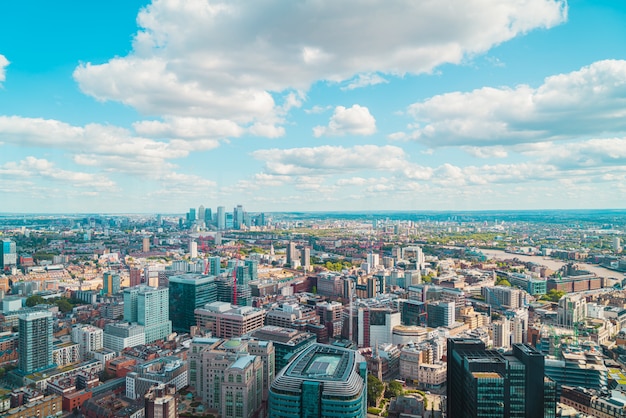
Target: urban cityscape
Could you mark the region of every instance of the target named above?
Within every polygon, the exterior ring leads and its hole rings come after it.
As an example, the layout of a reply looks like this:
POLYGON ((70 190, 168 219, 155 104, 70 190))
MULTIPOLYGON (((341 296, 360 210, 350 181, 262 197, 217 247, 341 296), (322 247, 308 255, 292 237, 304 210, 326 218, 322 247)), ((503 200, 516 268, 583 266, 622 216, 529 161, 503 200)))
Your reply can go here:
POLYGON ((592 211, 288 213, 248 212, 241 204, 231 208, 200 206, 180 215, 0 215, 1 318, 1 416, 171 417, 333 417, 481 417, 485 416, 534 417, 624 416, 626 412, 626 292, 626 257, 622 254, 626 217, 625 210, 592 211))
POLYGON ((626 418, 626 0, 102 0, 74 1, 23 0, 0 2, 0 418, 626 418))

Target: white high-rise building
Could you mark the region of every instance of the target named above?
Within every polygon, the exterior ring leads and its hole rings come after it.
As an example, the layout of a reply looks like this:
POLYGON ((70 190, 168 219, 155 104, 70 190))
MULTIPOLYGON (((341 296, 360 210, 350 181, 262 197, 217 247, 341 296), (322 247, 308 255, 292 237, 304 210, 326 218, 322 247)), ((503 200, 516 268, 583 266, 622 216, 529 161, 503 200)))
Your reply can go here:
POLYGON ((367 254, 367 262, 370 266, 372 269, 376 269, 376 267, 378 267, 380 263, 380 259, 379 254, 372 253, 368 253, 370 254, 367 254))
POLYGON ((104 331, 100 328, 89 325, 77 325, 72 328, 71 337, 73 342, 79 344, 79 350, 82 359, 87 359, 91 357, 93 352, 103 348, 103 335, 104 331))
POLYGON ((511 324, 509 320, 504 317, 501 321, 497 321, 493 323, 493 344, 495 348, 503 348, 507 349, 511 347, 511 324))
POLYGON ((621 241, 620 237, 614 237, 612 243, 613 248, 614 252, 619 253, 622 251, 621 241))
POLYGON ((570 328, 575 326, 579 322, 583 321, 587 315, 586 300, 581 294, 566 294, 560 299, 558 303, 557 320, 559 325, 570 328))
POLYGON ((192 241, 189 242, 189 254, 192 259, 198 257, 198 255, 197 242, 192 240, 192 241))
POLYGON ((169 318, 169 288, 155 288, 147 286, 138 286, 124 289, 124 320, 131 323, 137 323, 144 327, 145 339, 146 344, 154 341, 166 339, 172 333, 172 324, 169 318))

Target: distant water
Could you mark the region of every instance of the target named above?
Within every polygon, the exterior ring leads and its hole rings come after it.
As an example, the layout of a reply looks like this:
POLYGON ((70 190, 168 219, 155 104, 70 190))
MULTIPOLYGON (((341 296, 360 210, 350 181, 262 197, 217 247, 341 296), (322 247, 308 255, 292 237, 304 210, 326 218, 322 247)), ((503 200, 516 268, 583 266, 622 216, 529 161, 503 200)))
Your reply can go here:
MULTIPOLYGON (((484 249, 479 250, 489 258, 503 260, 516 258, 525 262, 531 262, 545 266, 555 271, 561 268, 566 262, 540 256, 536 256, 513 254, 500 250, 484 249)), ((580 265, 582 269, 589 271, 600 277, 620 279, 624 277, 623 273, 604 268, 596 265, 578 262, 574 263, 580 265)))

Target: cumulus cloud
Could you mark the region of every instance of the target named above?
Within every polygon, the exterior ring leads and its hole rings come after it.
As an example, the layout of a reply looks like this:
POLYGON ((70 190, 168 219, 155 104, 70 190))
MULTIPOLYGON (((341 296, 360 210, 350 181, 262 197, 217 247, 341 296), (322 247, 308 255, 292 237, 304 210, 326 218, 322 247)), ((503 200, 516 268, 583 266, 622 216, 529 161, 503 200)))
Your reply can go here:
POLYGON ((350 81, 347 86, 343 87, 342 86, 342 90, 351 90, 379 84, 384 83, 388 83, 388 80, 384 79, 384 78, 377 74, 359 74, 356 78, 350 81))
MULTIPOLYGON (((435 96, 425 101, 411 105, 408 111, 417 121, 417 128, 405 135, 429 146, 453 146, 457 145, 480 146, 506 145, 531 142, 600 136, 609 133, 618 133, 626 131, 626 60, 606 60, 597 62, 573 72, 547 77, 539 88, 522 85, 512 88, 498 88, 486 87, 466 93, 456 92, 435 96)), ((402 133, 394 133, 393 138, 405 138, 402 133)))
MULTIPOLYGON (((98 99, 119 101, 147 114, 232 120, 243 127, 283 123, 279 115, 285 104, 276 101, 276 94, 290 90, 305 91, 317 80, 340 82, 358 77, 348 85, 354 87, 381 82, 374 74, 402 75, 429 72, 443 63, 459 63, 467 56, 486 51, 492 47, 536 28, 548 28, 566 21, 567 11, 566 0, 522 0, 514 2, 495 0, 478 0, 427 2, 376 0, 364 4, 359 0, 301 2, 263 1, 156 0, 140 12, 137 21, 141 28, 134 38, 132 53, 127 56, 114 58, 103 64, 83 63, 75 69, 74 76, 82 91, 98 99)), ((276 129, 265 129, 256 133, 276 135, 276 129)))
POLYGON ((9 64, 10 63, 4 55, 0 54, 0 84, 6 80, 6 68, 9 64))
POLYGON ((370 113, 368 108, 356 104, 349 108, 341 106, 337 106, 330 120, 328 126, 316 126, 313 131, 315 137, 326 136, 361 135, 373 135, 376 131, 376 123, 375 119, 370 113))
MULTIPOLYGON (((186 157, 193 151, 212 149, 220 145, 217 140, 201 139, 190 141, 175 139, 168 141, 161 141, 134 135, 129 130, 118 127, 96 124, 90 124, 83 126, 75 126, 55 120, 38 118, 28 118, 16 116, 0 116, 0 139, 5 142, 20 146, 26 146, 63 149, 71 152, 75 163, 88 166, 101 166, 106 168, 135 173, 152 172, 172 167, 166 161, 186 157)), ((140 124, 140 128, 156 136, 163 134, 165 128, 155 125, 140 124)), ((193 124, 188 128, 189 135, 193 136, 193 124)))
POLYGON ((108 191, 115 190, 116 186, 114 182, 103 176, 90 173, 59 169, 55 164, 45 159, 29 156, 18 162, 9 162, 0 166, 0 178, 7 177, 22 179, 33 178, 37 178, 65 183, 75 187, 89 187, 99 191, 108 191))
POLYGON ((285 149, 274 149, 258 150, 252 153, 253 157, 260 161, 264 161, 266 170, 269 174, 282 176, 335 174, 356 172, 361 170, 399 172, 409 177, 426 179, 430 176, 431 170, 408 161, 405 151, 401 148, 394 146, 361 145, 352 147, 331 146, 285 149))

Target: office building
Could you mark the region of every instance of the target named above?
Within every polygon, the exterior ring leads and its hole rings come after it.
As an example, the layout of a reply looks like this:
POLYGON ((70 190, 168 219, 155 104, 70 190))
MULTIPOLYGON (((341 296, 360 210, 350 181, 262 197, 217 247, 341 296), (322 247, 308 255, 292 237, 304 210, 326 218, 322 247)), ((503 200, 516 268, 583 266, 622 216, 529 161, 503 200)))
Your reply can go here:
POLYGON ((298 354, 316 342, 316 335, 311 333, 277 326, 266 325, 251 333, 251 336, 263 341, 269 341, 273 343, 275 354, 275 368, 277 372, 281 370, 298 354))
POLYGON ((239 337, 249 333, 263 326, 265 314, 265 310, 246 306, 242 307, 236 306, 226 302, 213 302, 195 310, 196 325, 203 330, 210 331, 214 337, 225 338, 239 337))
POLYGON ((187 362, 180 359, 181 358, 170 356, 172 357, 163 357, 150 361, 135 365, 133 372, 126 374, 126 396, 133 400, 143 398, 150 390, 153 386, 162 384, 174 386, 177 392, 189 384, 188 366, 187 362))
POLYGON ((218 277, 221 273, 221 257, 217 256, 212 256, 214 257, 209 257, 207 262, 209 263, 209 275, 218 277))
POLYGON ((226 228, 226 215, 225 208, 224 206, 220 206, 218 207, 217 208, 217 229, 220 230, 225 230, 226 228))
POLYGON ((401 325, 401 313, 391 308, 365 307, 358 307, 358 325, 357 342, 359 347, 371 347, 380 344, 392 343, 392 336, 394 327, 401 325))
POLYGON ((142 240, 142 252, 146 253, 150 251, 150 238, 148 237, 144 237, 142 240))
POLYGON ((107 324, 104 331, 104 338, 103 347, 119 352, 123 351, 126 347, 133 347, 145 344, 145 336, 144 327, 137 324, 132 324, 126 322, 122 323, 117 323, 107 324))
POLYGON ((189 246, 188 253, 191 259, 197 258, 198 256, 198 249, 197 242, 192 240, 189 242, 189 246))
POLYGON ((573 328, 580 322, 584 321, 587 315, 586 298, 580 294, 568 294, 561 297, 558 303, 557 318, 558 325, 569 328, 573 328))
POLYGON ((189 353, 190 385, 194 387, 197 394, 208 408, 220 411, 220 416, 227 417, 249 417, 258 412, 263 402, 267 400, 268 393, 266 389, 273 380, 274 374, 274 352, 272 342, 235 339, 227 340, 216 338, 193 338, 189 353))
POLYGON ((169 309, 172 326, 175 331, 185 332, 189 332, 191 326, 196 326, 196 321, 194 311, 198 308, 204 307, 207 303, 211 303, 217 301, 217 286, 214 276, 199 274, 183 274, 169 277, 169 309))
POLYGON ((38 371, 54 367, 52 352, 53 352, 53 322, 52 313, 47 311, 37 311, 20 314, 18 318, 19 324, 19 347, 18 351, 19 355, 18 367, 20 372, 25 375, 38 371))
POLYGON ((310 257, 311 248, 306 246, 302 248, 300 255, 300 263, 303 269, 303 271, 308 272, 311 270, 310 257))
POLYGON ((459 418, 505 417, 522 418, 554 417, 556 413, 556 384, 544 375, 544 356, 532 347, 521 344, 514 344, 512 352, 503 354, 495 350, 486 350, 483 342, 477 339, 449 338, 447 346, 448 367, 447 372, 447 410, 449 416, 459 418))
POLYGON ((244 211, 242 205, 238 205, 234 208, 233 213, 233 229, 239 230, 240 228, 241 230, 244 225, 244 211))
POLYGON ((124 320, 131 323, 136 323, 144 327, 145 337, 145 343, 148 344, 155 341, 167 339, 172 332, 172 323, 169 319, 169 289, 164 287, 160 288, 155 288, 147 286, 138 286, 124 289, 124 320))
POLYGON ((268 415, 274 418, 322 417, 366 418, 367 414, 367 368, 365 360, 359 353, 352 350, 320 344, 314 344, 299 354, 286 368, 279 372, 270 387, 268 411, 268 415))
POLYGON ((449 327, 453 325, 455 321, 455 302, 431 302, 426 305, 428 326, 433 328, 440 327, 449 327))
POLYGON ((8 270, 11 267, 17 265, 16 243, 9 239, 2 239, 0 247, 0 271, 8 270))
POLYGON ((110 296, 119 293, 121 288, 121 282, 120 275, 109 271, 103 274, 103 295, 110 296))
POLYGON ((144 397, 145 418, 174 418, 178 417, 178 406, 176 394, 176 387, 172 385, 167 385, 160 383, 151 387, 144 397))
POLYGON ((207 227, 213 223, 213 218, 212 209, 210 208, 206 208, 204 212, 204 218, 205 224, 207 227))
POLYGON ((286 262, 289 267, 294 268, 294 266, 299 259, 297 249, 297 245, 293 242, 289 242, 286 249, 286 262))
POLYGON ((76 325, 72 327, 71 336, 73 342, 79 344, 80 355, 84 360, 92 357, 94 352, 103 348, 104 332, 102 329, 94 326, 81 324, 82 325, 76 325))

